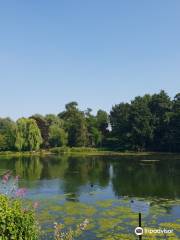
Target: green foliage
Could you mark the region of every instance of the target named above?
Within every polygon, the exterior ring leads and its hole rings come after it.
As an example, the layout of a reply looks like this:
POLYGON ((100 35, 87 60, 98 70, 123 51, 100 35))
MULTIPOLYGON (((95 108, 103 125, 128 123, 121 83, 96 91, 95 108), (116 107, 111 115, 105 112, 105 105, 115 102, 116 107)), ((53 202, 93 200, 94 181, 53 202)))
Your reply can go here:
POLYGON ((172 110, 172 103, 170 98, 165 91, 161 90, 160 93, 152 95, 151 100, 149 104, 149 107, 152 114, 153 132, 153 140, 152 149, 154 150, 161 151, 165 151, 169 150, 169 146, 168 148, 169 142, 169 133, 168 128, 169 124, 168 122, 169 118, 168 117, 170 113, 172 110))
POLYGON ((130 141, 131 131, 130 112, 131 108, 130 104, 126 103, 120 103, 120 104, 113 106, 111 111, 110 114, 110 121, 112 129, 111 135, 108 144, 109 147, 111 141, 112 144, 112 149, 113 147, 113 146, 119 149, 126 149, 130 148, 130 141))
POLYGON ((173 102, 172 111, 169 115, 169 124, 168 128, 169 132, 168 138, 169 136, 169 150, 172 151, 176 152, 180 152, 180 93, 176 95, 173 102))
POLYGON ((96 128, 95 127, 91 129, 91 135, 92 133, 91 138, 91 145, 90 146, 98 147, 102 145, 102 142, 103 136, 101 132, 102 131, 100 131, 96 128))
POLYGON ((67 137, 68 137, 66 132, 65 132, 63 128, 61 128, 57 125, 52 125, 51 127, 50 125, 49 132, 49 143, 51 147, 57 147, 66 146, 67 142, 67 137))
POLYGON ((45 148, 49 146, 48 140, 49 136, 49 125, 47 120, 44 116, 37 114, 30 117, 31 118, 35 120, 38 127, 41 133, 42 138, 43 142, 42 143, 42 148, 43 146, 45 148))
POLYGON ((0 151, 9 150, 10 150, 14 149, 15 141, 15 132, 16 126, 14 122, 8 118, 0 118, 0 151))
POLYGON ((115 149, 120 149, 127 150, 125 149, 143 151, 141 150, 160 151, 180 151, 180 98, 178 93, 172 102, 170 98, 165 91, 160 91, 160 93, 151 95, 145 95, 142 97, 136 97, 130 104, 126 103, 121 103, 113 107, 110 113, 110 119, 112 131, 106 140, 109 140, 108 145, 115 149))
POLYGON ((0 150, 3 151, 7 149, 7 141, 6 143, 7 140, 5 134, 0 133, 0 150))
POLYGON ((23 209, 21 202, 18 200, 14 200, 10 199, 6 196, 0 195, 0 234, 0 239, 3 240, 38 240, 38 233, 39 231, 38 226, 35 219, 35 215, 34 212, 29 210, 23 209))
POLYGON ((101 110, 98 111, 96 116, 92 115, 91 112, 92 111, 91 109, 87 109, 87 110, 85 113, 87 125, 88 133, 88 146, 97 147, 101 147, 103 143, 104 139, 107 134, 108 130, 107 131, 108 125, 108 115, 105 111, 101 110))
POLYGON ((99 131, 101 131, 104 136, 106 135, 108 126, 109 124, 109 118, 107 112, 104 111, 100 109, 100 111, 99 109, 96 116, 97 122, 97 127, 99 131))
POLYGON ((70 148, 65 146, 63 147, 59 147, 53 148, 52 147, 51 152, 57 154, 65 153, 69 153, 70 152, 70 148))
POLYGON ((63 112, 59 114, 59 117, 64 120, 65 124, 65 128, 68 133, 68 145, 71 147, 76 146, 74 147, 79 147, 86 146, 88 141, 88 137, 87 126, 84 112, 80 111, 77 107, 78 104, 76 102, 72 102, 66 105, 66 111, 63 112))
POLYGON ((65 105, 65 110, 61 112, 57 115, 51 114, 44 116, 37 114, 30 117, 30 119, 22 118, 15 123, 9 119, 0 119, 0 151, 7 151, 11 150, 28 151, 37 150, 40 148, 47 148, 62 147, 66 146, 71 147, 82 147, 105 148, 111 150, 156 151, 180 152, 180 94, 179 92, 172 101, 167 93, 163 90, 156 94, 140 96, 137 97, 129 103, 121 103, 113 106, 109 115, 103 110, 98 110, 96 115, 92 114, 92 110, 89 108, 85 111, 79 110, 77 102, 71 102, 65 105))
POLYGON ((45 117, 45 119, 49 127, 53 125, 55 125, 61 128, 65 127, 64 126, 64 121, 57 116, 53 114, 47 114, 45 117))
POLYGON ((17 121, 16 138, 15 146, 19 151, 24 150, 30 150, 30 151, 34 150, 38 150, 42 142, 42 139, 40 131, 34 119, 30 119, 22 118, 17 121))
POLYGON ((130 120, 131 132, 131 133, 130 137, 132 146, 131 144, 132 149, 139 150, 143 150, 148 149, 148 147, 152 140, 153 136, 153 135, 152 114, 149 108, 149 102, 151 101, 151 97, 148 95, 143 96, 145 97, 136 97, 134 101, 131 102, 131 108, 129 120, 130 120))
POLYGON ((101 151, 99 151, 100 149, 89 147, 70 147, 72 148, 65 146, 63 147, 56 147, 51 149, 51 152, 56 154, 67 153, 80 153, 84 154, 83 153, 87 154, 90 153, 88 154, 92 153, 97 154, 101 151))

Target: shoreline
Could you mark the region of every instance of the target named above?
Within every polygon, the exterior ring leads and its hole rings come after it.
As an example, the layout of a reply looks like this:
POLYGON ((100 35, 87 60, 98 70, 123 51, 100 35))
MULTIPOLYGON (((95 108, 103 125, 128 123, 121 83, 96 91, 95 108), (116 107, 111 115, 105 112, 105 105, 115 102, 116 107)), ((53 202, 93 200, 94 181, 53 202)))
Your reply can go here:
POLYGON ((48 149, 44 149, 37 151, 25 151, 21 152, 11 151, 0 151, 0 157, 9 157, 34 156, 38 156, 57 155, 64 155, 62 154, 75 155, 94 156, 143 156, 162 155, 180 155, 180 153, 162 152, 148 152, 124 151, 118 151, 108 150, 97 148, 75 147, 69 148, 71 147, 60 147, 56 148, 48 149))

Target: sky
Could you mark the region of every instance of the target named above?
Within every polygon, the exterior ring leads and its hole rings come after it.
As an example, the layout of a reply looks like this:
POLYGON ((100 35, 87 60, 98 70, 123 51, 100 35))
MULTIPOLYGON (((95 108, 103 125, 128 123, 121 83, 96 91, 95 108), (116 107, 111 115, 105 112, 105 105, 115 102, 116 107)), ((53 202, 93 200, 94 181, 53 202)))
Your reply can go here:
POLYGON ((92 108, 96 112, 99 108, 109 111, 114 104, 131 101, 135 96, 147 93, 156 93, 163 89, 173 98, 180 90, 180 0, 154 0, 148 1, 138 0, 37 0, 26 1, 22 0, 0 1, 0 117, 10 116, 13 120, 23 116, 27 117, 36 113, 44 114, 51 113, 58 113, 64 109, 64 105, 71 101, 78 101, 80 109, 92 108))

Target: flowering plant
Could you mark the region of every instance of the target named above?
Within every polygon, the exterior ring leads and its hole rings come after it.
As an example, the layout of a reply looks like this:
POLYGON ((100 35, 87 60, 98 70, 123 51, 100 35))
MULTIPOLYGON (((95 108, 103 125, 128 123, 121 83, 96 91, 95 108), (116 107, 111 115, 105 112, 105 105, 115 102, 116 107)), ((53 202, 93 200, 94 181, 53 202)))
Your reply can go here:
POLYGON ((23 208, 22 202, 16 197, 22 197, 27 192, 26 188, 18 188, 18 182, 19 178, 18 176, 14 177, 12 176, 11 171, 7 171, 0 179, 0 210, 1 208, 0 215, 0 231, 1 235, 0 239, 5 240, 15 239, 34 240, 38 240, 39 236, 39 228, 38 224, 35 219, 35 214, 33 210, 27 210, 23 208))
POLYGON ((18 186, 19 176, 17 176, 13 177, 11 171, 7 171, 2 177, 0 183, 0 194, 6 195, 10 197, 23 197, 27 191, 27 189, 25 188, 18 188, 18 186))
POLYGON ((81 224, 77 225, 75 230, 70 229, 69 231, 63 231, 64 226, 63 224, 59 224, 55 222, 54 225, 54 234, 55 240, 73 240, 75 236, 76 237, 79 236, 87 227, 88 223, 89 225, 89 221, 90 220, 86 219, 81 224))

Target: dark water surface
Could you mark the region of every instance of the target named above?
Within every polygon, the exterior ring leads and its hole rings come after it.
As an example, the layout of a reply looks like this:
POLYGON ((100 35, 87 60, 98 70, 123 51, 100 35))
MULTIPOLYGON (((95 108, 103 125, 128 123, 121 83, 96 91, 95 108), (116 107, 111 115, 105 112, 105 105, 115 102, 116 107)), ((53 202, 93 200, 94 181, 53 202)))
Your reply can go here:
POLYGON ((40 205, 37 215, 44 231, 42 239, 52 239, 53 224, 55 221, 64 223, 66 227, 73 227, 78 224, 86 218, 91 222, 88 228, 78 239, 85 239, 89 240, 98 239, 104 239, 108 240, 117 239, 137 239, 134 233, 134 228, 137 227, 137 214, 132 213, 129 203, 130 199, 140 199, 151 203, 149 215, 143 217, 143 221, 144 227, 155 228, 174 228, 175 236, 144 236, 144 239, 180 239, 179 235, 180 231, 180 155, 164 155, 138 156, 60 156, 36 157, 6 158, 0 157, 0 168, 2 171, 7 169, 13 170, 14 175, 18 175, 21 177, 20 186, 28 188, 27 199, 39 201, 40 205))

